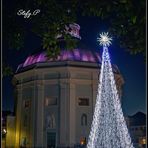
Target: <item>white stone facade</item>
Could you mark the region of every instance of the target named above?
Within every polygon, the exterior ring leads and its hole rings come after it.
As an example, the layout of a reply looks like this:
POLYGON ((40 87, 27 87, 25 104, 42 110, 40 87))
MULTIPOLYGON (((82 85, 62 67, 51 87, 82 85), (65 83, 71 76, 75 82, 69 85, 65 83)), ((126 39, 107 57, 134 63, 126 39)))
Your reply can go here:
MULTIPOLYGON (((98 65, 95 63, 82 62, 70 61, 65 61, 63 62, 53 62, 49 64, 47 63, 38 63, 33 67, 20 72, 15 75, 14 78, 16 82, 17 95, 16 102, 16 135, 15 146, 16 148, 21 145, 25 145, 29 148, 33 147, 38 148, 44 148, 51 147, 50 143, 56 146, 54 147, 74 147, 75 144, 79 144, 81 139, 86 138, 86 142, 88 137, 92 120, 93 111, 96 97, 98 81, 99 72, 98 65)), ((115 74, 119 91, 121 94, 121 89, 124 82, 122 77, 119 73, 115 74)))

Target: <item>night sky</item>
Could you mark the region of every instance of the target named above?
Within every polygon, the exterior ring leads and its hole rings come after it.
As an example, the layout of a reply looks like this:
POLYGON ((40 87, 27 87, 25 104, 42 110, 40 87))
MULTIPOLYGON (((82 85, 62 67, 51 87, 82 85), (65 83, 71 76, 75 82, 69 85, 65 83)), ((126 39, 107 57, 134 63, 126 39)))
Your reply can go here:
MULTIPOLYGON (((113 41, 111 46, 109 48, 110 55, 111 57, 111 61, 112 63, 117 65, 124 79, 125 83, 123 87, 122 106, 124 114, 132 115, 139 111, 146 112, 146 67, 145 69, 146 64, 144 60, 144 58, 141 54, 137 55, 130 55, 129 52, 125 51, 125 49, 120 49, 116 37, 113 37, 113 41)), ((81 26, 80 33, 81 37, 82 37, 81 41, 88 49, 92 50, 99 51, 101 56, 102 50, 102 48, 98 45, 97 41, 97 37, 99 33, 104 32, 106 32, 108 28, 108 22, 102 22, 95 18, 89 18, 85 17, 78 20, 77 23, 81 26)), ((16 50, 11 50, 7 48, 7 44, 3 43, 3 59, 7 59, 5 60, 16 70, 17 66, 24 61, 27 57, 29 55, 40 49, 41 49, 41 40, 32 33, 28 31, 28 33, 25 40, 25 47, 18 51, 16 50)), ((13 111, 14 103, 13 87, 11 83, 12 79, 12 77, 4 77, 3 80, 3 93, 2 98, 3 96, 2 104, 3 110, 9 110, 13 111)))

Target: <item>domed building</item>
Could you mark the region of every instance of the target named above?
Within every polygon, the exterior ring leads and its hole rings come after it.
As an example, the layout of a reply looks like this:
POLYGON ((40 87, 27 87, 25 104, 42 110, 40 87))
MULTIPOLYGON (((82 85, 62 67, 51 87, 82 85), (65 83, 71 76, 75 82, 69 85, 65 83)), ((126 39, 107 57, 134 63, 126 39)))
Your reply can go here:
MULTIPOLYGON (((70 50, 61 50, 60 54, 56 60, 46 58, 46 52, 42 52, 28 57, 26 59, 23 63, 18 66, 16 73, 14 76, 16 89, 17 93, 16 102, 16 119, 15 146, 16 148, 21 146, 41 148, 62 147, 74 147, 80 144, 86 144, 87 140, 90 130, 98 85, 98 79, 100 71, 101 65, 101 59, 99 53, 93 52, 89 50, 79 49, 70 50)), ((122 91, 123 79, 117 67, 118 66, 113 65, 113 69, 120 96, 122 91)))

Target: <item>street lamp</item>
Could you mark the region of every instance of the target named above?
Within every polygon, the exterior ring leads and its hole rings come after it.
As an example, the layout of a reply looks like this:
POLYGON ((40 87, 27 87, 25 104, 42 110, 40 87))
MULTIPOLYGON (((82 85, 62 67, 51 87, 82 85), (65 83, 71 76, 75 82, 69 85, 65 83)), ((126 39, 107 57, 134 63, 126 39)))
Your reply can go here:
POLYGON ((7 132, 6 128, 3 128, 2 131, 2 137, 4 138, 5 146, 6 148, 6 136, 7 132))
POLYGON ((3 134, 6 134, 7 133, 6 129, 3 129, 3 134))

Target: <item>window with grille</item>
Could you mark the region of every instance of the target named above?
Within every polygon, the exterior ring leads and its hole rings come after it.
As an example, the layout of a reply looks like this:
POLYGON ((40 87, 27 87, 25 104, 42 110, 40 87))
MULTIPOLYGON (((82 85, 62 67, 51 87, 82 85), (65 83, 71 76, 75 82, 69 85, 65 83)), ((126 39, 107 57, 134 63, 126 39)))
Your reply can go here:
POLYGON ((46 97, 45 100, 45 106, 48 106, 57 105, 57 98, 55 97, 46 97))
POLYGON ((81 106, 89 106, 89 98, 78 98, 78 105, 81 106))

